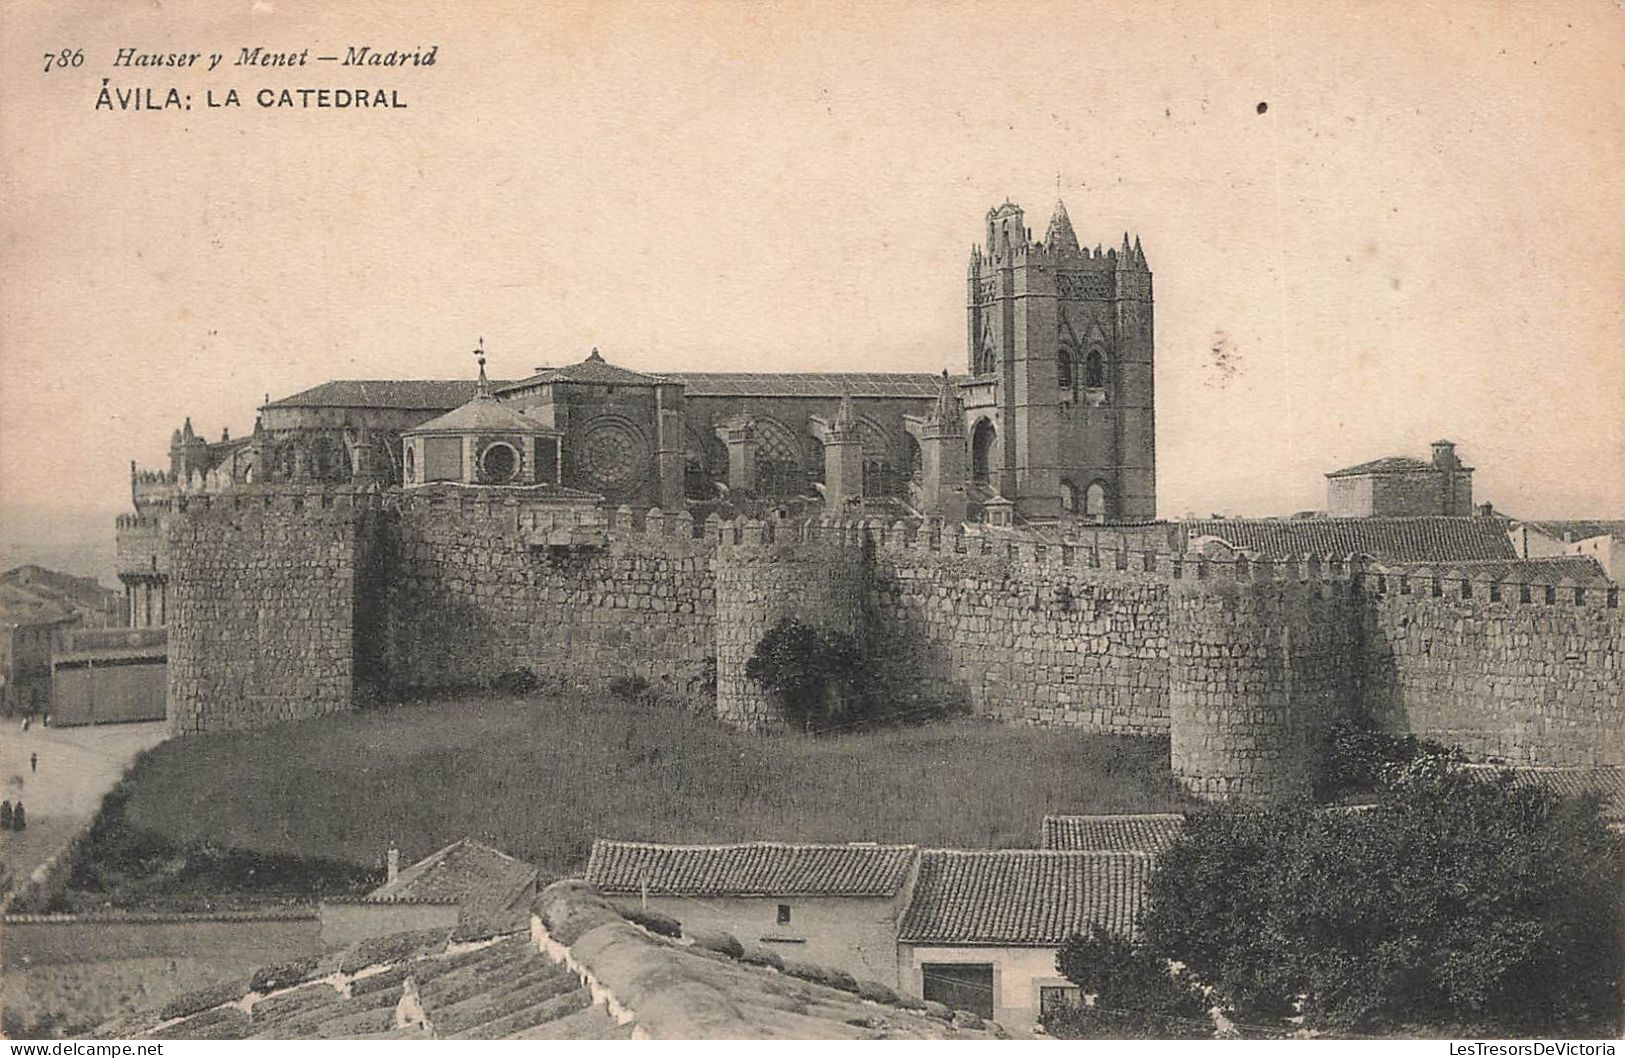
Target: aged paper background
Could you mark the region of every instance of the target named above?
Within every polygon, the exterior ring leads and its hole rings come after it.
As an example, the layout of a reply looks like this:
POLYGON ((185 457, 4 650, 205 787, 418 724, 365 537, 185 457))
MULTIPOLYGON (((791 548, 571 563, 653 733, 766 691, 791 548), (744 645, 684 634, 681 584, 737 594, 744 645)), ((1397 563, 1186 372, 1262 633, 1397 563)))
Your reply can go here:
POLYGON ((1286 514, 1324 502, 1323 471, 1451 437, 1478 472, 1477 496, 1516 516, 1625 514, 1625 224, 1625 7, 1611 0, 1451 3, 532 4, 528 3, 62 2, 7 0, 0 7, 0 198, 5 204, 0 339, 0 557, 108 575, 113 515, 128 504, 128 460, 162 466, 169 434, 187 415, 205 436, 249 431, 256 404, 335 377, 463 377, 482 335, 499 378, 579 358, 592 346, 633 369, 963 370, 963 266, 985 210, 1009 196, 1040 229, 1060 188, 1082 239, 1108 244, 1138 233, 1157 278, 1160 513, 1286 514), (336 50, 438 48, 432 68, 234 67, 240 48, 336 50), (395 89, 407 110, 263 110, 251 97, 261 87, 336 86, 395 89), (116 87, 189 92, 192 110, 97 110, 102 77, 116 87), (118 48, 225 54, 216 71, 114 68, 118 48), (84 66, 43 73, 43 53, 83 48, 84 66), (236 87, 242 107, 206 109, 203 94, 236 87))

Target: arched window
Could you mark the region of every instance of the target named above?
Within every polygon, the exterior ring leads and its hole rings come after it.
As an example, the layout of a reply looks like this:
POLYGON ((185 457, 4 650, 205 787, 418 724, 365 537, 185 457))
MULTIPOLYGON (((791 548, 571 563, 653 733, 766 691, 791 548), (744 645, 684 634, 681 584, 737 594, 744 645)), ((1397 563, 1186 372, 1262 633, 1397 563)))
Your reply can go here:
POLYGON ((980 419, 975 427, 972 436, 972 478, 975 483, 985 484, 989 482, 996 432, 992 422, 986 419, 980 419))
POLYGON ((1103 355, 1100 350, 1091 350, 1087 356, 1084 374, 1084 385, 1088 388, 1100 388, 1104 386, 1105 365, 1103 355))
POLYGON ((415 466, 415 451, 413 446, 409 442, 405 448, 404 457, 404 474, 406 483, 415 483, 416 479, 415 466))
POLYGON ((518 475, 520 468, 520 455, 514 447, 504 442, 495 442, 486 447, 480 455, 479 465, 486 482, 503 483, 510 481, 518 475))
POLYGON ((315 480, 323 482, 334 482, 348 479, 349 463, 342 444, 331 436, 320 436, 313 442, 310 450, 312 463, 310 474, 315 480))
POLYGON ((974 365, 974 375, 984 375, 993 373, 996 368, 996 360, 992 346, 984 345, 977 352, 974 365))
POLYGON ((1078 509, 1078 497, 1076 488, 1070 480, 1062 480, 1061 485, 1061 505, 1064 513, 1076 513, 1078 509))
POLYGON ((1069 350, 1062 348, 1057 352, 1058 383, 1061 390, 1070 390, 1074 384, 1074 375, 1072 359, 1072 355, 1069 350))
POLYGON ((923 482, 923 452, 918 442, 912 434, 905 434, 905 441, 909 465, 909 480, 917 484, 923 482))
POLYGON ((1085 493, 1084 504, 1084 513, 1089 517, 1099 520, 1105 520, 1108 515, 1108 494, 1106 484, 1100 480, 1096 480, 1089 485, 1085 493))

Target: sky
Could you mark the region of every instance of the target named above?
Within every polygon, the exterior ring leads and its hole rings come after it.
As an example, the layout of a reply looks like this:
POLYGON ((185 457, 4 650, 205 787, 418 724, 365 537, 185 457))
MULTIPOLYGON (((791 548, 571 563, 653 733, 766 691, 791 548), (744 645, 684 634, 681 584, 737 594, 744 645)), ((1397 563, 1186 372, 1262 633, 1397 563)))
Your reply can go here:
POLYGON ((467 377, 482 336, 497 378, 580 359, 595 345, 610 361, 641 370, 964 370, 964 267, 988 208, 1014 199, 1040 237, 1059 193, 1085 243, 1140 237, 1155 277, 1159 514, 1287 514, 1324 505, 1326 471, 1450 438, 1476 472, 1475 495, 1516 516, 1625 516, 1625 12, 1614 0, 1554 2, 1184 3, 352 3, 0 0, 0 560, 105 571, 115 515, 128 508, 129 463, 166 467, 168 437, 186 416, 208 438, 251 431, 256 405, 332 378, 467 377), (236 67, 242 47, 328 53, 436 47, 433 67, 236 67), (258 89, 331 85, 395 90, 406 109, 262 109, 258 89), (103 77, 111 88, 190 94, 192 110, 96 109, 103 77), (121 49, 226 55, 218 69, 116 68, 121 49), (43 54, 79 47, 84 64, 43 72, 43 54), (235 87, 242 107, 207 107, 235 87))

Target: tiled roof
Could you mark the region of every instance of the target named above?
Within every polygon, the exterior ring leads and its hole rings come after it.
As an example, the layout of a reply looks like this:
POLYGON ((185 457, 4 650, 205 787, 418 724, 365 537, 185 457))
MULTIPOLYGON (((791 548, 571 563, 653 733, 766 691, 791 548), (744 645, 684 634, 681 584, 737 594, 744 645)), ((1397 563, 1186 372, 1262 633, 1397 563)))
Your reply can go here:
POLYGON ((1133 931, 1154 864, 1153 858, 1145 853, 1032 850, 926 850, 921 853, 919 875, 900 929, 899 941, 912 944, 1052 946, 1093 923, 1125 935, 1133 931))
POLYGON ((1625 540, 1625 520, 1544 520, 1519 520, 1515 524, 1533 529, 1555 540, 1562 541, 1571 533, 1576 541, 1607 535, 1625 540))
POLYGON ((846 395, 859 397, 936 399, 941 387, 941 375, 925 373, 726 373, 681 372, 665 375, 666 381, 683 383, 687 397, 727 397, 738 396, 836 398, 846 395))
POLYGON ((1182 814, 1163 814, 1046 816, 1043 821, 1041 847, 1048 850, 1158 853, 1174 841, 1184 823, 1182 814))
POLYGON ((552 382, 568 382, 592 384, 653 386, 670 380, 663 377, 645 374, 609 363, 595 349, 587 359, 574 364, 544 369, 526 379, 502 385, 506 389, 519 389, 552 382))
POLYGON ((1441 562, 1483 559, 1512 559, 1516 556, 1503 519, 1492 517, 1460 517, 1434 516, 1403 518, 1250 519, 1222 519, 1183 522, 1189 536, 1216 536, 1239 548, 1256 551, 1266 558, 1286 558, 1295 556, 1364 554, 1386 562, 1441 562))
POLYGON ((1336 477, 1375 474, 1430 472, 1438 470, 1431 462, 1405 456, 1386 457, 1327 473, 1325 477, 1336 477))
POLYGON ((470 927, 509 928, 511 915, 505 915, 518 896, 528 893, 537 876, 537 869, 497 850, 465 837, 401 871, 394 881, 388 882, 368 894, 368 899, 377 901, 456 902, 466 911, 463 933, 470 927))
POLYGON ((627 893, 643 891, 677 895, 892 896, 903 886, 917 850, 914 846, 848 844, 790 844, 765 842, 731 845, 683 846, 598 840, 593 844, 585 880, 607 892, 627 893))
MULTIPOLYGON (((583 1020, 595 1009, 591 993, 570 969, 545 957, 526 936, 486 941, 462 950, 448 949, 444 938, 424 949, 365 967, 330 958, 326 964, 288 972, 298 983, 260 993, 247 982, 235 990, 203 990, 195 1001, 175 1000, 165 1010, 120 1020, 103 1027, 99 1035, 108 1038, 199 1039, 533 1039, 583 1035, 583 1020)), ((631 1030, 602 1015, 585 1034, 596 1038, 629 1038, 631 1030)))
MULTIPOLYGON (((333 380, 270 403, 270 408, 307 407, 337 407, 382 408, 404 410, 449 411, 475 398, 477 382, 474 378, 450 380, 333 380)), ((506 386, 507 382, 491 381, 494 390, 506 386)))
POLYGON ((572 880, 548 887, 533 908, 544 936, 521 935, 450 945, 443 930, 371 939, 329 956, 262 970, 245 979, 199 989, 155 1009, 106 1022, 91 1035, 103 1039, 450 1039, 669 1039, 846 1039, 991 1038, 1003 1030, 901 997, 887 987, 757 950, 723 953, 687 937, 671 941, 633 925, 592 889, 572 880))
POLYGON ((1383 569, 1392 572, 1405 572, 1418 577, 1461 575, 1474 580, 1484 579, 1527 584, 1554 584, 1564 579, 1585 587, 1605 587, 1613 584, 1600 564, 1590 556, 1549 556, 1540 558, 1501 560, 1468 560, 1426 563, 1389 563, 1383 569))
POLYGON ((530 434, 551 434, 555 431, 491 397, 472 400, 443 415, 405 431, 406 435, 436 432, 530 434))
POLYGON ((1602 814, 1605 819, 1615 822, 1625 821, 1625 768, 1610 766, 1586 767, 1508 767, 1484 765, 1472 767, 1489 772, 1503 771, 1510 772, 1516 785, 1538 786, 1564 796, 1578 796, 1591 793, 1599 794, 1602 802, 1602 814))

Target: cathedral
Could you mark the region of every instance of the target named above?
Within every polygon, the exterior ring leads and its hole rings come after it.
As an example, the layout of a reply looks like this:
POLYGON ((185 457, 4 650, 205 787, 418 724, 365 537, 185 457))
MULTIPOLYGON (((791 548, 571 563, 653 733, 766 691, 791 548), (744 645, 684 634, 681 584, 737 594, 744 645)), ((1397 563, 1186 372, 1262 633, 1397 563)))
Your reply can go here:
POLYGON ((583 360, 507 381, 487 379, 482 342, 479 377, 471 380, 336 380, 262 405, 251 437, 207 442, 187 424, 173 435, 168 472, 132 472, 137 509, 158 505, 174 491, 213 491, 252 482, 373 483, 413 488, 445 483, 487 487, 566 488, 602 497, 605 504, 707 512, 815 511, 887 518, 925 516, 1003 524, 1068 520, 1143 522, 1156 518, 1152 281, 1139 240, 1106 250, 1081 246, 1063 203, 1058 202, 1042 239, 1036 241, 1020 207, 1008 201, 987 213, 984 243, 971 249, 967 276, 965 373, 644 373, 610 362, 595 349, 583 360))

